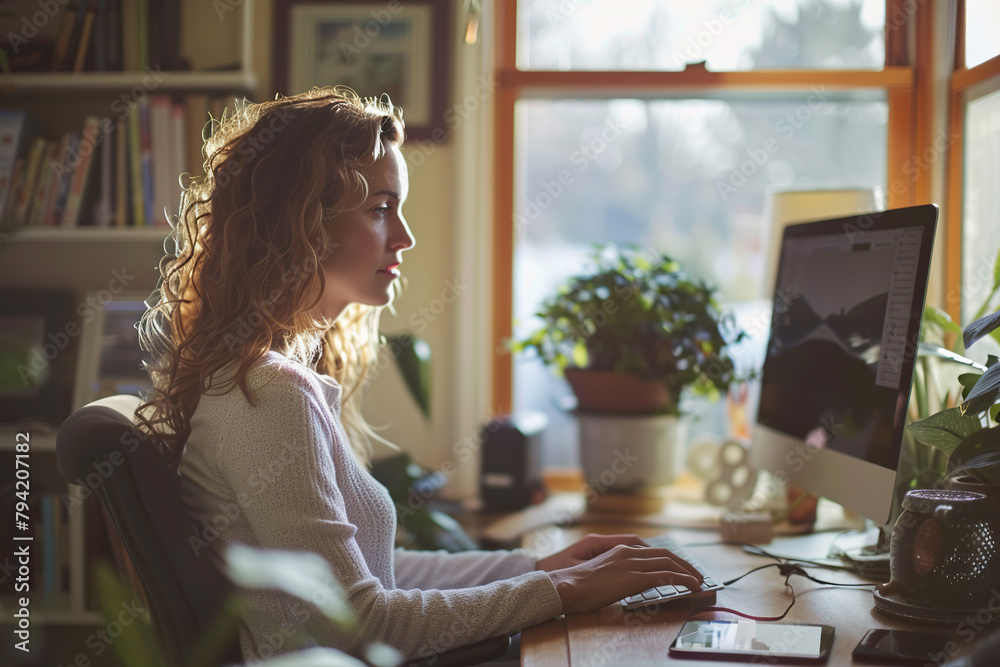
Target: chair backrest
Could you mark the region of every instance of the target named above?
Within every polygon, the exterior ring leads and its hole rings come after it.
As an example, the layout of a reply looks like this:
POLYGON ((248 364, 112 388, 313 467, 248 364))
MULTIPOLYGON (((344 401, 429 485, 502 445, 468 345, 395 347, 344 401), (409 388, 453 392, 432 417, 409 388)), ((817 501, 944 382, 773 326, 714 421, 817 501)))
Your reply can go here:
MULTIPOLYGON (((59 468, 67 481, 95 479, 94 471, 100 471, 101 482, 92 490, 99 497, 125 545, 141 581, 150 607, 151 618, 171 664, 191 665, 201 645, 207 629, 220 619, 233 586, 209 559, 210 549, 192 549, 200 534, 181 498, 179 476, 167 466, 155 444, 133 425, 132 415, 139 402, 138 396, 118 396, 92 403, 75 411, 59 429, 56 446, 59 468)), ((234 624, 228 624, 214 664, 242 663, 242 658, 234 624)))

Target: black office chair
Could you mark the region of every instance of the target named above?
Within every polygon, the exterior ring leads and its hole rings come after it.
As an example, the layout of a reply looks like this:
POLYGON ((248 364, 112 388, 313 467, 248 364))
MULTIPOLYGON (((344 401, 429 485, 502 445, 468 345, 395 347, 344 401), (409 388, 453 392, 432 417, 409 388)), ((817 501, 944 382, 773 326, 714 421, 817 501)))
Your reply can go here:
MULTIPOLYGON (((200 534, 181 499, 178 476, 169 469, 153 442, 134 426, 132 419, 139 397, 122 395, 96 401, 75 411, 58 430, 56 447, 59 467, 66 480, 93 479, 94 470, 112 470, 94 491, 106 509, 131 558, 145 592, 153 624, 171 665, 189 665, 198 654, 207 629, 214 623, 221 635, 214 665, 243 664, 235 621, 226 623, 227 602, 235 589, 232 583, 205 558, 187 547, 190 537, 200 534)), ((463 667, 501 658, 510 645, 510 637, 504 636, 486 640, 406 663, 407 667, 425 665, 463 667)))

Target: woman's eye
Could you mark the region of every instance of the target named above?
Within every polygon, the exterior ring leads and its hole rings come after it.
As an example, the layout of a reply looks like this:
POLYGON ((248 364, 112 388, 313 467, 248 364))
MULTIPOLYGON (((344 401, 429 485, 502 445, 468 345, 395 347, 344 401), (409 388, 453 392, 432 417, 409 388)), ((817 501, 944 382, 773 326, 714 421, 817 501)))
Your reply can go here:
POLYGON ((387 214, 390 209, 389 205, 382 205, 375 207, 374 211, 376 215, 383 216, 387 214))

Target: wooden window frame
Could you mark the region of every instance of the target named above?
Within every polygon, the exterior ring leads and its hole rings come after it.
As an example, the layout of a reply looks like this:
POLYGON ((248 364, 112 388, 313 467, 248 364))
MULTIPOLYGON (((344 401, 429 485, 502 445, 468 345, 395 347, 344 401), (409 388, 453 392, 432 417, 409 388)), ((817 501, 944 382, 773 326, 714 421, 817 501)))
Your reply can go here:
MULTIPOLYGON (((877 89, 885 91, 888 105, 887 204, 892 208, 931 202, 931 176, 925 169, 914 175, 904 171, 905 165, 931 145, 931 125, 933 45, 932 2, 919 1, 913 10, 912 0, 886 0, 886 62, 883 70, 761 70, 742 72, 710 72, 703 68, 688 68, 683 71, 521 71, 516 64, 517 0, 497 0, 494 4, 496 94, 494 98, 494 194, 492 294, 493 304, 492 349, 501 350, 512 334, 513 298, 515 102, 531 94, 549 97, 588 98, 608 93, 649 98, 663 92, 699 94, 708 91, 806 91, 819 84, 831 90, 877 89), (911 40, 925 48, 910 49, 911 40), (898 22, 890 26, 889 17, 898 17, 898 22), (911 64, 908 54, 917 54, 911 64)), ((492 407, 498 414, 511 411, 513 382, 511 359, 509 354, 495 354, 492 361, 492 407)))
POLYGON ((955 322, 961 322, 962 248, 965 146, 964 139, 965 115, 968 103, 1000 90, 1000 54, 972 68, 965 67, 965 0, 957 0, 956 32, 954 60, 954 70, 950 78, 949 95, 949 136, 952 140, 948 158, 947 175, 946 220, 953 222, 946 227, 945 283, 946 292, 945 309, 955 322))

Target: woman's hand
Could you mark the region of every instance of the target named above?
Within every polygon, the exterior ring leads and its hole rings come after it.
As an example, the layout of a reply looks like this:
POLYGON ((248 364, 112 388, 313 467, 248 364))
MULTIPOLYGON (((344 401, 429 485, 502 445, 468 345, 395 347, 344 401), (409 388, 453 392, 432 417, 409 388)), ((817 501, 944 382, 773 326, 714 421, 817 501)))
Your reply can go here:
POLYGON ((588 534, 582 539, 562 551, 537 561, 536 565, 537 569, 548 572, 573 566, 589 560, 604 553, 618 545, 639 546, 649 546, 646 542, 634 534, 608 535, 588 534))
POLYGON ((568 567, 547 571, 562 601, 564 613, 577 613, 597 610, 624 598, 660 585, 671 584, 685 586, 693 590, 700 588, 703 578, 691 565, 667 549, 620 543, 590 559, 568 567))

